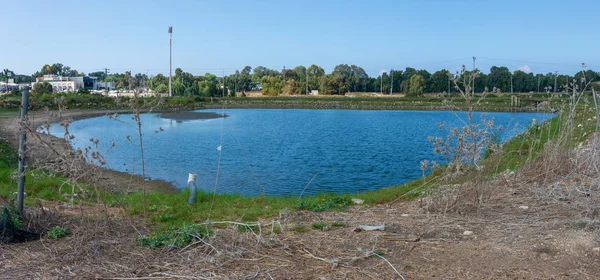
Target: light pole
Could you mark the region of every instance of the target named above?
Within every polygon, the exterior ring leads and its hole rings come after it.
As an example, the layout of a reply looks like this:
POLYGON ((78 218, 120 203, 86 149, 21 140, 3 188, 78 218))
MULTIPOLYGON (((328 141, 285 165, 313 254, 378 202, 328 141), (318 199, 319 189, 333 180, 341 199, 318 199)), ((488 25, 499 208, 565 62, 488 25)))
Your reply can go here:
POLYGON ((310 94, 309 93, 308 88, 308 68, 306 68, 305 72, 306 88, 306 95, 310 94))
POLYGON ((511 96, 513 93, 513 75, 511 71, 511 81, 510 79, 511 85, 511 96))
POLYGON ((554 88, 554 93, 558 92, 557 91, 557 78, 558 74, 557 76, 558 71, 555 71, 554 88))
POLYGON ((169 77, 169 97, 173 96, 172 95, 172 26, 169 26, 168 33, 169 33, 170 43, 170 60, 169 77))
POLYGON ((393 69, 391 69, 390 72, 391 80, 390 95, 390 97, 393 93, 393 69))
POLYGON ((475 87, 475 65, 476 57, 473 56, 473 85, 472 94, 474 97, 475 87))

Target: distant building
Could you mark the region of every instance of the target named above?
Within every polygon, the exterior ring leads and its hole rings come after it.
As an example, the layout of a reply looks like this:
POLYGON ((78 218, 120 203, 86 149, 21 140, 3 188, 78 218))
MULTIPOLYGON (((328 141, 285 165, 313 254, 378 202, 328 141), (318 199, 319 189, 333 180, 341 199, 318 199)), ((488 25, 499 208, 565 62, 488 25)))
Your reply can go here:
POLYGON ((20 88, 19 87, 19 85, 15 83, 8 82, 0 82, 0 92, 6 92, 16 89, 20 88))
POLYGON ((44 75, 43 77, 36 78, 36 82, 31 83, 32 89, 36 83, 47 82, 51 84, 54 92, 61 92, 76 91, 84 88, 90 90, 96 90, 96 77, 83 76, 77 77, 64 77, 52 74, 48 75, 44 75))
POLYGON ((310 90, 312 91, 308 94, 311 95, 319 95, 319 91, 317 90, 310 90))
POLYGON ((108 90, 108 91, 116 89, 116 84, 113 82, 97 82, 95 83, 96 87, 96 90, 108 90))

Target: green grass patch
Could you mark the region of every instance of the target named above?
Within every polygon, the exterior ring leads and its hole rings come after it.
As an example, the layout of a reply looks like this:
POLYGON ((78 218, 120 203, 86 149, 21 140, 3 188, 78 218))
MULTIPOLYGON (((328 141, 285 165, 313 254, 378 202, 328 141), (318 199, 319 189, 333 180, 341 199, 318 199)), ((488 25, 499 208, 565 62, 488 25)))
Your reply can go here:
POLYGON ((47 232, 47 237, 51 239, 59 239, 64 237, 68 235, 69 233, 68 229, 64 227, 56 226, 52 228, 47 232))
POLYGON ((178 227, 171 227, 167 230, 151 232, 150 234, 137 237, 140 244, 147 246, 151 248, 155 248, 164 246, 180 248, 190 245, 195 239, 202 239, 211 237, 213 235, 213 231, 207 227, 187 224, 183 224, 178 227))
POLYGON ((317 222, 319 223, 314 223, 312 224, 312 228, 318 230, 326 230, 324 229, 328 228, 329 224, 325 222, 317 222))
POLYGON ((351 196, 347 195, 328 195, 314 198, 310 198, 299 201, 296 205, 296 209, 301 210, 307 210, 316 212, 320 212, 330 210, 346 210, 348 206, 352 204, 351 196))
POLYGON ((331 224, 333 228, 334 227, 345 227, 346 225, 346 223, 345 222, 337 221, 335 222, 334 222, 331 224))
POLYGON ((309 228, 306 227, 301 225, 296 225, 290 229, 290 231, 298 233, 305 233, 310 231, 309 228))

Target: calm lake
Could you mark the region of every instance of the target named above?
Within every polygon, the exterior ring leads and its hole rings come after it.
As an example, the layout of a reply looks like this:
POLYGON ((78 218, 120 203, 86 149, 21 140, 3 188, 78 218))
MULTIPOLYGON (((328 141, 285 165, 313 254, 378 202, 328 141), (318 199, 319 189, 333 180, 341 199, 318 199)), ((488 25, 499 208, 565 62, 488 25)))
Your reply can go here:
MULTIPOLYGON (((449 125, 461 126, 466 114, 446 111, 396 111, 340 110, 264 109, 201 110, 228 114, 227 118, 173 122, 154 113, 142 115, 146 176, 171 182, 178 187, 185 187, 189 172, 196 172, 198 188, 208 192, 233 193, 248 195, 266 194, 276 196, 299 195, 306 186, 305 195, 323 192, 356 192, 377 189, 401 184, 420 177, 420 160, 435 158, 428 136, 445 136, 446 132, 439 129, 437 124, 446 121, 449 125)), ((136 128, 130 114, 119 115, 120 123, 105 116, 75 121, 70 126, 71 133, 75 135, 72 145, 76 148, 90 145, 90 138, 100 139, 100 151, 106 159, 108 168, 119 171, 141 174, 141 159, 136 128), (114 141, 115 146, 109 149, 114 141)), ((486 119, 494 118, 496 126, 501 125, 505 128, 499 137, 504 141, 524 130, 535 119, 540 122, 554 116, 546 113, 486 113, 486 119)), ((50 131, 57 137, 63 137, 62 129, 55 123, 50 131)), ((478 120, 482 113, 475 113, 478 120)))

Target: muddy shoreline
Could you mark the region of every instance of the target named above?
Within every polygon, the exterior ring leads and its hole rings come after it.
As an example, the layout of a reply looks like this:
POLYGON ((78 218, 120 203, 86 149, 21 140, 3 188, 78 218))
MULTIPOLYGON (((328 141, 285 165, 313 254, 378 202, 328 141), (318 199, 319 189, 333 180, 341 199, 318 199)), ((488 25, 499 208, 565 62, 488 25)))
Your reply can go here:
MULTIPOLYGON (((123 193, 142 191, 143 189, 165 193, 175 193, 180 190, 172 183, 161 180, 143 180, 142 176, 112 170, 105 168, 101 168, 99 172, 92 182, 87 182, 114 192, 123 193)), ((72 151, 72 148, 65 139, 55 137, 51 135, 37 133, 34 136, 29 133, 27 141, 27 157, 28 165, 41 165, 54 161, 56 156, 56 152, 66 154, 72 151), (48 148, 42 141, 46 143, 52 143, 52 148, 48 148)), ((120 110, 71 110, 59 113, 50 111, 46 112, 34 111, 29 113, 29 127, 35 131, 36 128, 46 123, 58 122, 65 119, 76 120, 95 117, 119 114, 133 113, 135 110, 127 109, 120 110)), ((18 148, 18 139, 20 128, 18 111, 13 114, 0 115, 0 137, 5 138, 13 147, 18 148)), ((140 110, 145 113, 157 112, 149 110, 140 110)))

